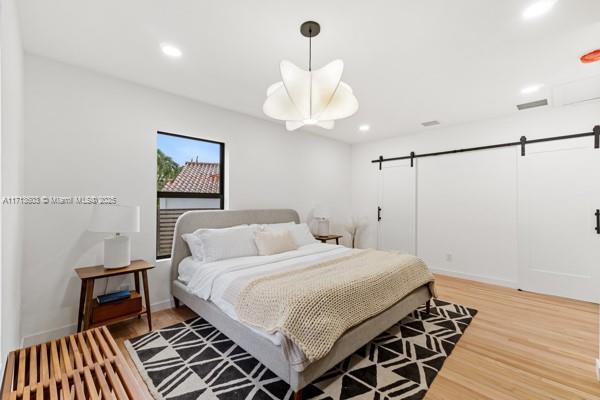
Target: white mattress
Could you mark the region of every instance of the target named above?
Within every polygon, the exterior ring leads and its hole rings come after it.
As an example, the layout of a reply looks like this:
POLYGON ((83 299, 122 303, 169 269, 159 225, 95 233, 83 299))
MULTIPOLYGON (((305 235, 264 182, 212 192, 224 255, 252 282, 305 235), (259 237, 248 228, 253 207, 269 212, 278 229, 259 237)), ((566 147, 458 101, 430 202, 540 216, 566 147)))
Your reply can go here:
MULTIPOLYGON (((308 262, 316 262, 348 255, 353 250, 342 246, 319 243, 315 243, 303 246, 296 250, 270 256, 256 256, 235 258, 206 263, 195 261, 190 257, 185 258, 179 265, 179 279, 186 284, 187 290, 191 293, 205 300, 211 301, 232 319, 239 321, 234 305, 225 300, 223 296, 224 292, 232 281, 251 272, 266 271, 277 273, 308 262)), ((279 332, 271 333, 249 326, 253 331, 269 340, 276 345, 281 346, 284 353, 289 362, 301 369, 305 361, 304 355, 300 349, 279 332)))

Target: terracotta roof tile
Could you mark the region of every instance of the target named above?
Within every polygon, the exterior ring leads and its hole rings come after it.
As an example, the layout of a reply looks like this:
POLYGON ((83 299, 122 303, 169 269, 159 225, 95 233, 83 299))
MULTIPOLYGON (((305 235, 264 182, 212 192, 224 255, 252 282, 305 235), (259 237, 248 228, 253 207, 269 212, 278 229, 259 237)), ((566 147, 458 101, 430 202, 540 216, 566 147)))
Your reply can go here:
POLYGON ((185 163, 181 171, 175 179, 165 184, 162 191, 167 192, 181 192, 204 193, 219 193, 220 177, 220 167, 218 163, 210 163, 189 161, 185 163))

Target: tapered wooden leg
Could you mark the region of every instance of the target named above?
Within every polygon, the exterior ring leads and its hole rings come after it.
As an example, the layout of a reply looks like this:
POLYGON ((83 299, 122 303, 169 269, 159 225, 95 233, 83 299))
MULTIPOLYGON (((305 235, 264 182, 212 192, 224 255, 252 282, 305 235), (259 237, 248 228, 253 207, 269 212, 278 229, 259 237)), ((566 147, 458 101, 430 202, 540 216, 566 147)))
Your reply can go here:
POLYGON ((146 317, 147 315, 149 331, 152 331, 151 308, 150 310, 150 296, 149 292, 148 283, 147 271, 143 269, 142 273, 142 277, 144 293, 146 309, 146 317))
POLYGON ((426 303, 426 313, 428 314, 430 313, 431 301, 432 300, 428 300, 426 303))
POLYGON ((179 299, 178 299, 174 297, 173 299, 174 301, 175 308, 178 308, 180 306, 180 302, 179 299))
POLYGON ((77 331, 81 331, 82 327, 84 308, 86 297, 85 288, 86 290, 86 281, 82 279, 81 283, 81 287, 79 304, 78 317, 77 327, 77 331))
POLYGON ((139 294, 140 292, 140 286, 139 271, 136 271, 134 274, 134 285, 135 289, 139 294))
POLYGON ((93 301, 94 283, 94 279, 87 279, 86 281, 84 314, 83 330, 87 330, 89 328, 91 321, 92 305, 93 301))
MULTIPOLYGON (((140 282, 139 271, 137 271, 132 275, 134 275, 134 279, 135 291, 139 294, 141 294, 140 289, 140 282)), ((142 315, 138 315, 138 319, 140 319, 142 315)))
POLYGON ((294 393, 294 400, 302 400, 302 389, 299 390, 294 393))

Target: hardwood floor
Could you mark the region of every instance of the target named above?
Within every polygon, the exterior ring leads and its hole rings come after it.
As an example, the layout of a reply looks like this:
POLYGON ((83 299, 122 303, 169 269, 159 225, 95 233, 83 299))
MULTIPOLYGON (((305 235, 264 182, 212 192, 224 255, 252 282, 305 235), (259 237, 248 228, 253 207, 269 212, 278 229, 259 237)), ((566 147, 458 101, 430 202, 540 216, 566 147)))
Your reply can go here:
MULTIPOLYGON (((449 399, 453 400, 476 399, 502 400, 507 399, 600 399, 600 384, 595 378, 594 365, 599 349, 599 310, 598 305, 560 298, 524 292, 477 282, 437 275, 438 295, 442 299, 478 309, 478 314, 436 378, 426 397, 430 400, 449 399)), ((111 331, 129 362, 128 354, 123 345, 124 339, 146 333, 147 326, 144 318, 112 326, 111 331)), ((155 329, 174 324, 194 315, 188 308, 163 310, 152 315, 155 329)))
POLYGON ((536 294, 470 281, 442 276, 437 276, 439 298, 478 309, 478 314, 435 380, 426 398, 433 399, 600 399, 600 384, 596 379, 594 369, 595 360, 598 356, 598 320, 599 310, 597 305, 561 298, 536 294))

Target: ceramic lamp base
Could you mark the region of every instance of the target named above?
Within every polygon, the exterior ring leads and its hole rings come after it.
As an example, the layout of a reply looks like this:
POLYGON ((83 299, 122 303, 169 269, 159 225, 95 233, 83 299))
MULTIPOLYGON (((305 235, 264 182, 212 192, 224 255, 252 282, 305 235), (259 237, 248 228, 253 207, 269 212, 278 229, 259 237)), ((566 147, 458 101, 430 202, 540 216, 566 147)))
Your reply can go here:
POLYGON ((325 218, 317 218, 318 223, 317 230, 317 234, 320 236, 328 236, 330 233, 329 224, 329 220, 325 218))
POLYGON ((117 235, 113 237, 104 239, 104 267, 110 269, 122 268, 129 265, 131 263, 130 244, 130 240, 128 236, 117 235))

